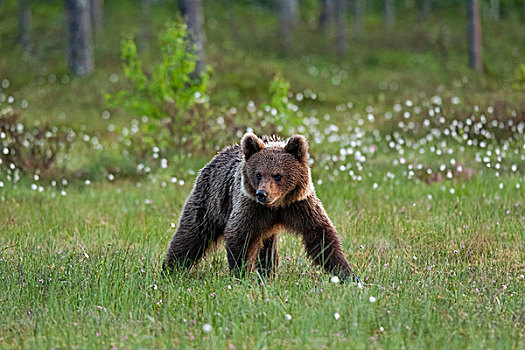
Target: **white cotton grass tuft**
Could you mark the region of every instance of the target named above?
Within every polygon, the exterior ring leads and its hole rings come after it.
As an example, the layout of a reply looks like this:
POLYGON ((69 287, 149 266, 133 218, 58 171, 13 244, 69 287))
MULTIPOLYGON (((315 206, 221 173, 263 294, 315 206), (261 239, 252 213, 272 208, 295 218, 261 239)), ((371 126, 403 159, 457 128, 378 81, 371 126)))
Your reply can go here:
POLYGON ((213 327, 209 324, 207 323, 202 326, 202 328, 203 332, 208 333, 210 333, 213 329, 213 327))

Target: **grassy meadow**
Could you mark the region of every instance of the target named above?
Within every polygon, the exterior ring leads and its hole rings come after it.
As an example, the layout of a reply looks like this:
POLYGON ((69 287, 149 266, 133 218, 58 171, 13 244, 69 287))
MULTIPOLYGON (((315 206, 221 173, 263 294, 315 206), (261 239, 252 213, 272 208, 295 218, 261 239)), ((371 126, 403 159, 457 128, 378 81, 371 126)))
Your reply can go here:
MULTIPOLYGON (((420 349, 424 348, 517 349, 525 348, 525 93, 513 86, 518 65, 525 62, 525 22, 514 17, 496 22, 484 21, 485 74, 480 75, 467 69, 464 17, 443 9, 422 23, 411 10, 398 16, 395 33, 384 32, 379 14, 370 14, 360 35, 350 36, 346 58, 336 57, 332 31, 318 34, 314 15, 305 11, 296 34, 298 39, 288 50, 274 40, 279 27, 276 15, 265 6, 205 4, 208 59, 214 70, 210 96, 210 130, 199 130, 201 145, 183 154, 168 149, 144 146, 139 140, 144 118, 108 107, 103 96, 125 86, 117 48, 124 33, 135 32, 139 9, 129 1, 107 2, 104 32, 95 38, 96 69, 92 77, 70 77, 65 64, 62 7, 51 1, 34 7, 35 49, 28 57, 16 43, 16 7, 9 1, 0 3, 0 110, 16 110, 27 127, 46 124, 71 136, 69 148, 58 154, 55 167, 45 174, 24 174, 8 170, 10 166, 0 163, 0 349, 154 349, 158 348, 257 349, 420 349), (221 148, 237 142, 248 128, 260 135, 271 131, 271 116, 263 105, 270 99, 267 86, 277 72, 290 83, 289 100, 297 106, 302 124, 278 130, 283 137, 299 132, 308 136, 315 189, 337 229, 349 261, 363 285, 332 283, 331 277, 310 263, 299 238, 282 232, 279 244, 280 265, 275 276, 266 280, 255 273, 243 279, 230 277, 223 244, 207 255, 196 268, 163 279, 159 268, 198 170, 221 148)), ((156 33, 173 14, 160 5, 152 6, 152 33, 156 33)), ((144 61, 155 63, 154 39, 144 61)))

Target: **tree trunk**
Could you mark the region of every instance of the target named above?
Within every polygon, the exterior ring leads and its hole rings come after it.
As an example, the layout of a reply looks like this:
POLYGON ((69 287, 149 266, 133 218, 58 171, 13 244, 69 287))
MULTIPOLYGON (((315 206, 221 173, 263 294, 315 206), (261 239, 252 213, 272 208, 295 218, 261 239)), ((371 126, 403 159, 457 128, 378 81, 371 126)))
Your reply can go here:
POLYGON ((141 51, 146 51, 149 47, 149 43, 151 34, 150 27, 151 17, 150 12, 151 4, 151 0, 141 0, 141 22, 140 35, 139 46, 141 51))
POLYGON ((336 28, 337 53, 340 56, 344 56, 346 52, 346 0, 335 0, 336 28))
POLYGON ((384 0, 384 10, 385 24, 387 28, 391 28, 394 24, 395 18, 395 5, 394 0, 384 0))
POLYGON ((489 16, 492 21, 499 21, 500 17, 500 1, 498 0, 491 0, 490 3, 490 16, 489 16))
POLYGON ((94 68, 93 53, 92 34, 89 5, 89 0, 66 0, 65 3, 67 23, 68 41, 67 55, 69 68, 72 73, 76 75, 87 75, 91 74, 94 68))
POLYGON ((365 8, 365 0, 354 0, 354 32, 356 36, 357 36, 362 32, 364 24, 365 8))
POLYGON ((205 69, 206 64, 205 45, 204 19, 201 0, 180 0, 179 5, 180 11, 188 26, 188 32, 190 40, 194 47, 195 53, 198 57, 198 60, 196 64, 195 73, 198 74, 202 73, 205 69))
POLYGON ((437 55, 440 60, 440 64, 443 71, 447 70, 448 57, 449 45, 448 45, 446 29, 444 25, 440 25, 437 40, 437 44, 436 46, 438 50, 438 55, 437 55))
POLYGON ((230 25, 230 33, 234 41, 237 41, 241 40, 240 30, 236 19, 234 7, 236 0, 228 0, 227 4, 226 17, 227 21, 230 25))
POLYGON ((468 23, 467 30, 469 53, 469 66, 479 72, 483 72, 482 55, 482 39, 481 20, 480 13, 479 0, 467 0, 468 10, 468 23))
POLYGON ((422 0, 421 9, 421 18, 425 19, 430 15, 432 6, 432 0, 422 0))
POLYGON ((321 8, 321 12, 319 18, 319 23, 318 21, 319 29, 320 31, 324 32, 327 26, 331 20, 333 15, 333 9, 334 7, 333 0, 320 0, 321 8))
POLYGON ((283 36, 283 40, 286 47, 290 47, 292 40, 292 36, 293 30, 297 21, 298 11, 298 0, 279 0, 280 8, 280 13, 281 31, 283 36))
POLYGON ((32 20, 31 9, 28 3, 28 0, 19 0, 18 2, 19 10, 19 14, 18 23, 20 34, 20 42, 23 48, 25 53, 30 53, 32 49, 32 43, 31 34, 32 20))
POLYGON ((103 4, 104 0, 90 0, 90 16, 92 29, 93 33, 97 33, 101 30, 102 26, 103 16, 103 10, 102 12, 103 4))

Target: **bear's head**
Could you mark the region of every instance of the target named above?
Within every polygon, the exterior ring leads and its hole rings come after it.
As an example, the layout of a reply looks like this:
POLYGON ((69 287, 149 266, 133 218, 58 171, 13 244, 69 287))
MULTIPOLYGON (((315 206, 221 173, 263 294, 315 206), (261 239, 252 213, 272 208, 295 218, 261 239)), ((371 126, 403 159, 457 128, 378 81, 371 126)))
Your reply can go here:
POLYGON ((241 144, 241 149, 244 156, 244 161, 242 167, 242 174, 243 190, 245 194, 262 205, 270 207, 285 207, 296 201, 306 199, 313 191, 307 157, 308 145, 304 135, 294 135, 285 141, 263 140, 251 133, 246 133, 242 139, 241 144))

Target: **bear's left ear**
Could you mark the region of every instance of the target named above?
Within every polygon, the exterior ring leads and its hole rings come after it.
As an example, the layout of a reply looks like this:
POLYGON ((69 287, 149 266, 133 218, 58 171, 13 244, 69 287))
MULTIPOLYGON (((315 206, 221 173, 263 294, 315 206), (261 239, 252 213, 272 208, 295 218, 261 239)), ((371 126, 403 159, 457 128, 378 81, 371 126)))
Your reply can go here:
POLYGON ((300 162, 306 164, 307 160, 308 145, 305 137, 301 135, 293 135, 287 142, 284 148, 285 152, 286 152, 292 155, 300 162))
POLYGON ((263 141, 258 138, 255 134, 251 133, 246 133, 243 137, 241 141, 241 148, 244 155, 246 161, 254 154, 265 148, 263 141))

